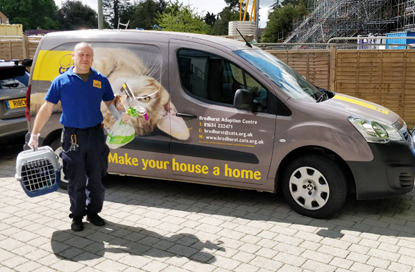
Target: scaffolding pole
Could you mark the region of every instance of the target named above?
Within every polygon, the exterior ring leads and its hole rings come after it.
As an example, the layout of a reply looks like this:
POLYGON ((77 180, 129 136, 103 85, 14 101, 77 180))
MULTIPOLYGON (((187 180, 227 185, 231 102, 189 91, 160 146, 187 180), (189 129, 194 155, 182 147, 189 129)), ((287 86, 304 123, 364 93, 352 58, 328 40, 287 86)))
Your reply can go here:
POLYGON ((303 22, 291 32, 284 42, 285 43, 318 42, 325 42, 333 37, 354 37, 360 35, 366 36, 370 34, 377 35, 383 35, 389 32, 398 31, 415 30, 415 0, 319 0, 315 8, 303 22))

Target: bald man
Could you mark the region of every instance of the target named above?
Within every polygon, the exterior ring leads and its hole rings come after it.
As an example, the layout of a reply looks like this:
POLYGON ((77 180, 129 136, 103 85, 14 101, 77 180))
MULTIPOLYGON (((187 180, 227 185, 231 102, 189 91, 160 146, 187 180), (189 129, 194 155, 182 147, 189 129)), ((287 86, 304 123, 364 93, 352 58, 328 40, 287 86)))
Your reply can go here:
POLYGON ((84 230, 83 218, 86 214, 88 221, 97 226, 104 226, 106 221, 97 214, 103 209, 105 189, 101 181, 107 170, 109 149, 105 143, 105 137, 102 125, 103 118, 100 108, 102 100, 108 107, 114 98, 113 90, 107 78, 92 68, 93 58, 93 49, 90 44, 84 42, 76 44, 72 54, 74 66, 54 79, 45 97, 45 101, 37 114, 28 145, 35 150, 38 148, 38 140, 41 130, 49 119, 56 104, 60 101, 62 108, 60 122, 64 127, 62 134, 62 149, 63 171, 68 180, 68 192, 70 199, 70 218, 72 218, 71 228, 74 232, 84 230), (89 205, 86 204, 86 188, 89 192, 89 205))

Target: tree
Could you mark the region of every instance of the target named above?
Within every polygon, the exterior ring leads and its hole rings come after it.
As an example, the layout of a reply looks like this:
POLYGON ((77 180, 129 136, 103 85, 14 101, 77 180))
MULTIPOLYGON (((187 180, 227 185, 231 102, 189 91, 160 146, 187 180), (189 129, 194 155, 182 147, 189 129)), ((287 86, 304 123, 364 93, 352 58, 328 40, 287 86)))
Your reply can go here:
POLYGON ((167 8, 168 4, 165 0, 158 0, 160 1, 156 2, 158 7, 157 11, 160 13, 163 13, 166 8, 167 8))
POLYGON ((22 24, 25 30, 34 29, 42 29, 53 30, 58 29, 59 25, 57 18, 57 8, 55 4, 54 0, 38 0, 34 1, 30 0, 0 0, 0 10, 6 14, 9 18, 10 24, 22 24))
POLYGON ((294 5, 295 6, 304 5, 307 9, 312 7, 313 6, 315 1, 313 0, 283 0, 281 3, 282 7, 283 6, 290 4, 294 5))
POLYGON ((209 25, 206 24, 200 16, 196 14, 194 10, 189 7, 191 6, 185 6, 182 4, 180 4, 178 0, 174 3, 170 2, 167 6, 166 10, 158 16, 157 21, 159 26, 168 31, 186 32, 199 33, 205 34, 209 33, 210 29, 209 25))
POLYGON ((287 5, 290 4, 297 6, 303 4, 307 9, 308 10, 312 11, 314 8, 315 2, 317 1, 313 0, 278 0, 273 4, 270 6, 274 9, 277 9, 287 5))
POLYGON ((239 0, 224 0, 228 7, 232 10, 238 10, 239 12, 240 3, 239 5, 239 0))
POLYGON ((284 5, 286 6, 275 9, 271 12, 269 16, 269 20, 265 29, 261 37, 261 42, 266 42, 270 43, 277 42, 287 37, 292 30, 293 26, 293 21, 307 14, 306 7, 302 4, 295 6, 291 4, 284 5))
POLYGON ((88 6, 84 5, 79 1, 66 1, 58 11, 58 19, 60 23, 60 30, 74 30, 82 28, 97 28, 97 13, 93 9, 88 6))
MULTIPOLYGON (((220 13, 218 13, 216 20, 212 26, 211 24, 211 29, 210 34, 215 35, 227 35, 229 31, 228 30, 228 26, 230 21, 239 21, 240 17, 240 9, 239 0, 224 0, 228 6, 223 9, 220 13)), ((245 7, 246 5, 246 1, 242 6, 242 15, 244 12, 245 7)), ((247 12, 247 18, 249 18, 249 12, 247 12)), ((205 16, 205 20, 210 26, 210 23, 206 20, 205 16)))
POLYGON ((143 1, 135 5, 128 6, 124 11, 120 13, 120 18, 121 22, 126 22, 130 21, 129 28, 133 28, 152 29, 156 23, 157 16, 165 10, 168 4, 163 0, 158 1, 150 0, 141 0, 143 1))
POLYGON ((216 22, 217 21, 216 16, 214 13, 207 12, 205 16, 204 20, 206 23, 207 24, 212 27, 216 22))
MULTIPOLYGON (((130 6, 129 0, 102 0, 103 9, 104 17, 109 26, 113 28, 118 28, 118 24, 120 19, 120 14, 123 14, 130 6)), ((127 23, 123 21, 122 21, 121 23, 127 23)))
POLYGON ((152 0, 144 0, 144 1, 135 6, 130 6, 120 15, 121 21, 125 22, 130 21, 129 28, 135 28, 152 29, 156 21, 156 17, 159 12, 159 7, 158 3, 152 0))
POLYGON ((218 15, 218 19, 214 25, 212 27, 211 34, 214 35, 227 35, 228 33, 228 25, 230 21, 239 21, 239 11, 234 11, 229 7, 225 7, 218 15))

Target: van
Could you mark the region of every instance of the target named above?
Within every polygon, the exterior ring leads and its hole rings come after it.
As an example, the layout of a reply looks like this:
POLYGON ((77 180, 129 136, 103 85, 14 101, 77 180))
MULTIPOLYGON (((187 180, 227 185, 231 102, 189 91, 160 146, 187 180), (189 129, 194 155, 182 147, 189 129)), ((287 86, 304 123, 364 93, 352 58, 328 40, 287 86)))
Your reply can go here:
MULTIPOLYGON (((281 191, 292 208, 300 214, 315 218, 325 218, 338 214, 349 194, 360 200, 390 197, 410 192, 414 184, 414 143, 404 120, 385 107, 350 96, 318 88, 285 64, 267 52, 250 44, 225 38, 185 33, 133 30, 82 30, 47 34, 41 40, 35 53, 28 94, 27 110, 30 130, 35 116, 53 79, 72 66, 71 53, 76 43, 88 41, 94 48, 93 68, 108 77, 116 97, 113 112, 103 107, 103 125, 107 133, 107 142, 111 149, 108 159, 108 173, 115 174, 223 186, 275 193, 281 191), (119 112, 128 112, 130 118, 127 123, 120 122, 119 112)), ((58 104, 54 113, 41 132, 40 144, 49 145, 59 153, 62 127, 59 122, 60 108, 58 104)))

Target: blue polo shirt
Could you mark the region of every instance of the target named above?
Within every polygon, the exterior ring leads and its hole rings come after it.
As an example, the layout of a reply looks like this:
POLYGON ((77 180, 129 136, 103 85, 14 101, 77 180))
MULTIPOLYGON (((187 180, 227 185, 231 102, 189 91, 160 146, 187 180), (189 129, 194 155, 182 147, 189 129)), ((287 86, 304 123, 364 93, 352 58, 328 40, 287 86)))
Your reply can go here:
POLYGON ((64 127, 84 128, 93 127, 102 122, 104 120, 100 109, 101 101, 110 101, 114 99, 114 94, 108 79, 102 74, 91 68, 92 73, 87 82, 84 82, 78 75, 73 72, 73 66, 64 73, 54 79, 45 98, 44 99, 56 105, 61 100, 62 110, 62 114, 60 118, 60 122, 64 127))

